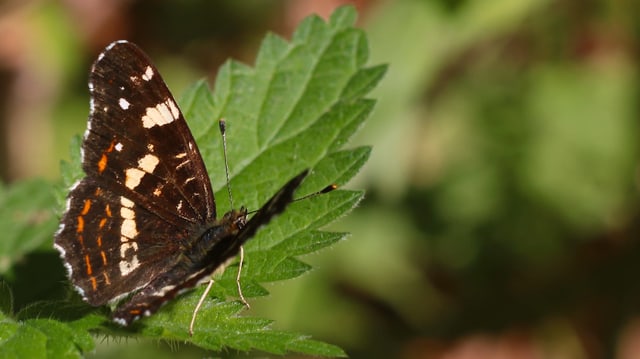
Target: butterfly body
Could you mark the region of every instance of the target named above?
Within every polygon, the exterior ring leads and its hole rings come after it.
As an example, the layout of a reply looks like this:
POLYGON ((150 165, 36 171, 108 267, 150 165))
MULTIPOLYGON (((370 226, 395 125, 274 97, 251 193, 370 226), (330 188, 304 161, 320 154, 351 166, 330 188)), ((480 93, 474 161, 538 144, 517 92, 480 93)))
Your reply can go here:
POLYGON ((108 46, 93 64, 89 78, 91 100, 89 120, 82 144, 82 167, 86 176, 71 187, 67 200, 67 207, 53 245, 60 253, 71 281, 84 300, 95 306, 128 298, 117 306, 112 316, 116 322, 125 325, 144 315, 150 315, 178 294, 204 280, 239 252, 242 245, 292 201, 294 192, 306 175, 307 170, 292 179, 248 220, 247 209, 231 210, 218 219, 211 183, 199 150, 182 114, 158 72, 146 55, 137 46, 125 41, 117 41, 108 46))

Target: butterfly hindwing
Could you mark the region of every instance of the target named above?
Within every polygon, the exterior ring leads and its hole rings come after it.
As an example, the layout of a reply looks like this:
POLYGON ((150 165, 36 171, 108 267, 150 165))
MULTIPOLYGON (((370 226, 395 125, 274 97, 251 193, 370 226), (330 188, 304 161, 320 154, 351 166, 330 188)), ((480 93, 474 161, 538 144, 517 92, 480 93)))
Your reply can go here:
POLYGON ((143 286, 158 274, 156 269, 173 265, 176 258, 166 253, 177 253, 180 237, 187 238, 189 234, 179 228, 168 225, 146 209, 138 207, 130 200, 123 196, 118 196, 87 177, 75 186, 69 198, 69 208, 62 220, 62 225, 56 236, 56 245, 62 253, 67 265, 72 282, 87 301, 93 305, 100 305, 126 294, 143 286), (162 246, 157 246, 156 241, 162 241, 162 246), (144 233, 153 233, 153 235, 144 235, 144 233))

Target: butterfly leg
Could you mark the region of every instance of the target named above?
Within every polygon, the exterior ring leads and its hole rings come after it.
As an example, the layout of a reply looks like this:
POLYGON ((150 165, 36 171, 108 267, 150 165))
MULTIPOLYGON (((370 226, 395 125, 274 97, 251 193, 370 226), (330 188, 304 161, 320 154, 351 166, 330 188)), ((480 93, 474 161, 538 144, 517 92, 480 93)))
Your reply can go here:
POLYGON ((193 330, 195 323, 196 318, 199 311, 212 286, 215 280, 211 279, 210 279, 206 288, 199 300, 193 312, 191 321, 189 327, 189 331, 188 331, 190 336, 193 336, 194 331, 193 330))
POLYGON ((239 295, 241 302, 247 307, 245 308, 250 308, 249 304, 246 300, 242 292, 240 280, 243 262, 244 262, 244 250, 242 246, 240 248, 240 256, 237 275, 236 278, 236 282, 239 295))
MULTIPOLYGON (((205 290, 201 296, 193 312, 191 321, 189 327, 189 335, 193 337, 195 322, 198 313, 214 282, 214 280, 210 279, 207 286, 205 290)), ((244 296, 242 292, 240 281, 242 266, 244 259, 244 252, 243 247, 240 247, 240 257, 238 271, 236 278, 237 287, 240 299, 247 308, 250 307, 244 296)))

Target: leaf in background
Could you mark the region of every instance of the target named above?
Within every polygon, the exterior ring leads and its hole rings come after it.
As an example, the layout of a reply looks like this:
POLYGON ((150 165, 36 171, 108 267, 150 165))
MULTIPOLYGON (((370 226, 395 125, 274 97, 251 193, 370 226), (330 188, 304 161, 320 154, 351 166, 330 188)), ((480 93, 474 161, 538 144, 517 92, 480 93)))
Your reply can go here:
POLYGON ((50 319, 31 319, 21 322, 17 322, 5 319, 0 324, 0 357, 5 358, 81 358, 83 353, 93 350, 95 345, 89 330, 97 327, 102 318, 95 316, 88 316, 80 320, 66 323, 50 319))
POLYGON ((51 189, 52 185, 44 180, 36 179, 16 183, 8 187, 0 187, 0 229, 2 233, 2 240, 0 240, 0 275, 6 275, 8 270, 28 253, 42 247, 49 247, 52 234, 57 225, 57 219, 50 210, 54 205, 54 200, 51 189))

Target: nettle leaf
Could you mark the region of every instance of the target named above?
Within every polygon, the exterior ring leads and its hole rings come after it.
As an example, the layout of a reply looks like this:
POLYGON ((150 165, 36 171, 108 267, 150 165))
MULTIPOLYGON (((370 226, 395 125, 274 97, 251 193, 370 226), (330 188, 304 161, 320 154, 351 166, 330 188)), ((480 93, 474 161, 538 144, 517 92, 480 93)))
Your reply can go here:
MULTIPOLYGON (((266 35, 253 68, 231 60, 221 67, 212 93, 204 81, 198 82, 186 92, 179 102, 208 169, 215 194, 218 213, 222 214, 231 208, 227 190, 221 139, 218 129, 218 119, 226 119, 230 183, 235 207, 243 206, 255 211, 290 179, 308 167, 312 171, 295 194, 299 198, 317 192, 331 184, 343 185, 355 175, 368 159, 370 148, 342 149, 372 111, 375 101, 363 98, 385 74, 386 66, 364 67, 368 57, 368 44, 363 31, 353 28, 357 12, 351 7, 342 7, 335 11, 328 23, 313 15, 303 21, 289 42, 273 34, 266 35)), ((243 305, 237 300, 237 262, 218 277, 198 315, 194 337, 187 333, 194 308, 204 289, 204 285, 176 298, 151 317, 138 321, 126 329, 106 321, 101 328, 119 335, 134 334, 157 339, 189 341, 200 347, 216 351, 230 348, 241 351, 257 350, 277 354, 291 352, 332 357, 346 356, 340 348, 313 340, 306 336, 271 329, 271 320, 242 316, 243 305)), ((311 267, 296 257, 317 251, 344 238, 346 234, 319 231, 321 227, 348 213, 363 197, 363 191, 337 190, 293 202, 285 212, 259 231, 246 245, 241 281, 244 297, 249 298, 269 294, 261 283, 294 278, 308 271, 311 267)), ((77 157, 63 166, 63 178, 68 185, 82 176, 77 157)), ((28 326, 40 334, 49 332, 41 327, 47 323, 28 326)), ((81 353, 88 346, 68 340, 60 345, 73 342, 81 353)), ((91 314, 106 320, 106 316, 91 314)))
POLYGON ((94 341, 88 330, 96 328, 103 318, 94 315, 90 315, 76 321, 68 322, 62 322, 52 319, 30 319, 20 322, 7 319, 0 321, 0 357, 5 358, 82 358, 82 353, 92 351, 95 347, 94 341))

